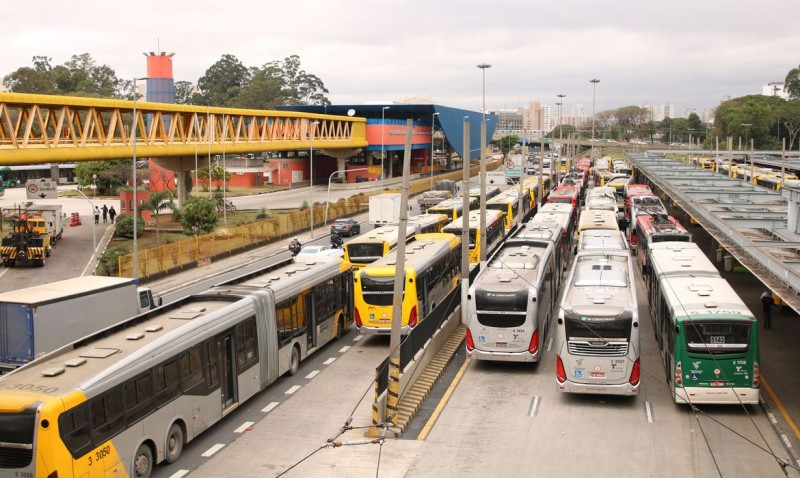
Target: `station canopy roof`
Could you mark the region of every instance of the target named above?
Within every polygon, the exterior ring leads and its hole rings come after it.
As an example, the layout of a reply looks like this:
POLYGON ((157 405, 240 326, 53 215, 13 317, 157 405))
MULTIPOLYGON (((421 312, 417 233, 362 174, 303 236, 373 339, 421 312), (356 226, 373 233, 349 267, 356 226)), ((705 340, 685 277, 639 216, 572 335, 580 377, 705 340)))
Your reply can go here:
MULTIPOLYGON (((382 117, 394 120, 402 120, 411 119, 420 124, 430 125, 434 117, 437 129, 441 129, 450 145, 459 156, 464 156, 464 133, 463 125, 465 121, 470 123, 470 159, 478 159, 480 147, 480 135, 482 115, 480 111, 468 110, 432 104, 399 104, 390 102, 379 104, 323 105, 286 105, 276 106, 277 110, 359 117, 366 118, 368 123, 380 123, 382 117)), ((492 114, 486 114, 486 145, 490 142, 497 125, 497 117, 492 114)))

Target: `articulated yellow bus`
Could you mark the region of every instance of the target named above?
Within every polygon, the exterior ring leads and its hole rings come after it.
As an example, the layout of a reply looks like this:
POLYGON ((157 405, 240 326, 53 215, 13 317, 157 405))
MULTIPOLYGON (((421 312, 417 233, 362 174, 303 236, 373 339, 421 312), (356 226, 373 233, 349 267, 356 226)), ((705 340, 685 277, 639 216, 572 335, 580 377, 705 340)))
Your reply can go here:
MULTIPOLYGON (((445 200, 430 208, 426 212, 429 214, 444 214, 448 216, 451 221, 455 220, 462 215, 464 197, 462 196, 445 200)), ((473 210, 479 208, 479 199, 471 197, 469 197, 468 202, 469 210, 473 210)))
MULTIPOLYGON (((461 240, 453 234, 441 233, 437 234, 418 234, 406 246, 404 284, 402 298, 402 314, 401 333, 406 334, 433 311, 460 284, 461 240)), ((363 268, 355 274, 354 298, 356 327, 363 333, 370 334, 390 334, 394 294, 394 283, 397 266, 397 249, 387 255, 363 268)))
POLYGON ((531 199, 528 189, 523 188, 522 191, 523 196, 522 201, 522 211, 519 210, 520 201, 517 189, 510 189, 504 192, 492 199, 487 201, 486 206, 487 209, 502 211, 504 215, 504 224, 505 234, 507 235, 521 223, 530 210, 531 199))
MULTIPOLYGON (((486 254, 488 258, 500 244, 504 236, 504 213, 500 211, 487 209, 485 222, 486 226, 486 241, 487 249, 486 254)), ((470 264, 478 264, 480 261, 480 243, 481 239, 480 218, 480 211, 470 211, 468 218, 469 236, 469 260, 470 264)), ((461 217, 445 226, 443 232, 450 233, 463 238, 462 233, 463 217, 461 217)))
POLYGON ((399 229, 399 225, 384 225, 362 234, 354 239, 349 241, 343 245, 346 260, 351 263, 356 270, 383 257, 396 247, 400 240, 406 240, 414 235, 415 231, 414 226, 408 225, 405 234, 401 236, 399 229))
POLYGON ((177 461, 185 445, 287 372, 296 374, 301 360, 338 336, 352 321, 352 272, 349 264, 336 257, 312 256, 290 259, 148 312, 58 349, 0 378, 0 477, 149 477, 157 463, 177 461))

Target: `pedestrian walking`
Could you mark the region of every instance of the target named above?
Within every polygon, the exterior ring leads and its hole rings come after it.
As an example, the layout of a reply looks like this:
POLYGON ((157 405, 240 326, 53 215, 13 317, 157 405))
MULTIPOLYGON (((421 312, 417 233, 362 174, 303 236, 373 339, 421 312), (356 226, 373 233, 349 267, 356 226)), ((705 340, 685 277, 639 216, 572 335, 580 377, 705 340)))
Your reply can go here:
POLYGON ((97 224, 99 223, 100 211, 100 209, 96 206, 95 205, 94 214, 94 223, 97 224))
POLYGON ((771 291, 767 290, 761 294, 761 301, 763 305, 763 309, 764 329, 772 329, 771 320, 771 311, 774 301, 771 291))
POLYGON ((102 217, 103 223, 106 223, 107 222, 107 218, 108 212, 109 211, 108 207, 104 204, 102 208, 102 217))
POLYGON ((117 213, 115 210, 113 205, 112 205, 109 210, 109 215, 111 223, 113 224, 115 220, 117 213))

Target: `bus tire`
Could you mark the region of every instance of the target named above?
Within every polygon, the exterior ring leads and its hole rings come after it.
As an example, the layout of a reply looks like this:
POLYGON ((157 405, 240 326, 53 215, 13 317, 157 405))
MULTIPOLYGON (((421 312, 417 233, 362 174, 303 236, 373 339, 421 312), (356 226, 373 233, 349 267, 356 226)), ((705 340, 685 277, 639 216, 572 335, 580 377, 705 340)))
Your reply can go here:
POLYGON ((337 322, 337 333, 335 339, 337 339, 341 338, 344 334, 344 320, 343 316, 339 315, 337 322))
POLYGON ((299 347, 296 345, 292 347, 290 363, 289 375, 293 376, 297 373, 299 369, 300 359, 300 354, 299 347))
POLYGON ((146 443, 142 443, 139 447, 133 459, 132 476, 139 478, 148 478, 151 476, 153 469, 153 454, 151 449, 146 443))
POLYGON ((165 460, 171 464, 178 460, 182 452, 184 444, 184 434, 183 429, 180 424, 174 423, 170 428, 167 437, 165 449, 165 460))

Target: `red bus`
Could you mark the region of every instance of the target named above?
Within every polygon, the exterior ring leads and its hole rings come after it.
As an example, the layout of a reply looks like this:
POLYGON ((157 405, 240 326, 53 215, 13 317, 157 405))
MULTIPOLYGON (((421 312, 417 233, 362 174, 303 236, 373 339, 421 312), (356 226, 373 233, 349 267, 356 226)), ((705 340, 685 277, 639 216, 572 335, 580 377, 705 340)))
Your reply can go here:
POLYGON ((636 196, 652 196, 654 195, 651 189, 647 185, 641 184, 629 184, 624 187, 625 204, 624 208, 625 212, 625 217, 631 221, 631 208, 630 210, 631 197, 636 196))
POLYGON ((577 210, 580 191, 577 185, 559 185, 551 192, 548 198, 548 203, 562 203, 571 204, 577 210))
POLYGON ((638 257, 638 262, 643 272, 646 272, 648 266, 647 261, 648 251, 651 244, 659 242, 692 242, 692 235, 682 226, 678 220, 671 216, 659 214, 652 215, 641 215, 636 218, 637 226, 630 240, 632 249, 638 257))

